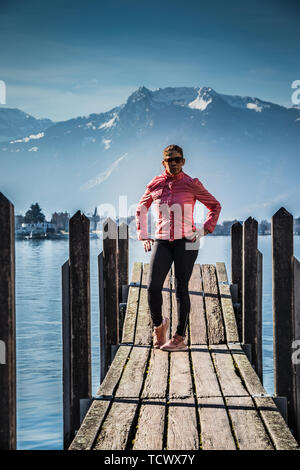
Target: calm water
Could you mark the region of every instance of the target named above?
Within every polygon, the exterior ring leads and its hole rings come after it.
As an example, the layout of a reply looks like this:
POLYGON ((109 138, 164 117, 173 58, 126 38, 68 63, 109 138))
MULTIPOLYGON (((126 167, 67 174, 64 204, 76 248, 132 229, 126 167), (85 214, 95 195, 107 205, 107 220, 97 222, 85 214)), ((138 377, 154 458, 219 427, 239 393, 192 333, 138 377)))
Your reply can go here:
MULTIPOLYGON (((17 326, 17 429, 18 449, 62 449, 63 429, 62 412, 62 336, 61 313, 61 265, 68 259, 68 241, 37 241, 16 241, 16 304, 17 326)), ((264 385, 268 393, 273 394, 273 364, 272 360, 273 348, 272 342, 271 251, 271 236, 259 236, 259 248, 263 255, 263 363, 264 385)), ((91 276, 92 376, 93 393, 95 394, 99 384, 99 333, 97 271, 97 257, 102 249, 102 240, 96 239, 90 241, 91 253, 91 276)), ((197 263, 213 263, 224 260, 230 278, 230 237, 213 236, 205 238, 198 256, 197 263)), ((141 242, 130 240, 130 274, 135 261, 149 262, 150 254, 144 252, 141 242)), ((295 237, 295 256, 300 260, 300 237, 295 237)))

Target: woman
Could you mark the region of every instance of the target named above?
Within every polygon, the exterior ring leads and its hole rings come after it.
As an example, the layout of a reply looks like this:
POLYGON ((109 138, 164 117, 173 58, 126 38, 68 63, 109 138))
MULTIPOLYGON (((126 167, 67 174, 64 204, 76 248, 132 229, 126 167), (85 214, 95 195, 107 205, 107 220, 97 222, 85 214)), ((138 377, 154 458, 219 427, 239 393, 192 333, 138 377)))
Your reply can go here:
POLYGON ((185 161, 182 148, 176 145, 170 145, 164 149, 162 163, 165 168, 164 172, 150 181, 137 207, 136 214, 136 219, 138 239, 142 241, 146 252, 150 251, 153 244, 147 290, 150 313, 154 326, 153 342, 155 347, 168 351, 179 351, 188 350, 184 341, 190 308, 190 300, 188 290, 188 285, 199 248, 199 237, 213 232, 217 222, 221 208, 220 203, 208 192, 197 178, 192 178, 182 171, 185 161), (177 304, 178 322, 176 334, 166 343, 166 334, 169 323, 169 318, 162 318, 162 289, 164 281, 173 261, 175 270, 175 287, 177 304), (196 230, 193 218, 193 211, 196 200, 202 202, 209 210, 202 231, 196 230), (148 236, 147 223, 147 211, 154 201, 158 214, 154 240, 148 236))

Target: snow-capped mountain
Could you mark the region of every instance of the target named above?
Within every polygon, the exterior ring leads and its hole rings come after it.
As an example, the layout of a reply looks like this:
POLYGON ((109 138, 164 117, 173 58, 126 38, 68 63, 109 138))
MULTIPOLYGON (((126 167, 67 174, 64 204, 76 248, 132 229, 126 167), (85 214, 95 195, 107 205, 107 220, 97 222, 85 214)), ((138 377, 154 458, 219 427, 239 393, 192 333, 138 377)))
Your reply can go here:
POLYGON ((299 201, 298 184, 300 144, 300 110, 294 107, 287 108, 255 98, 220 94, 208 87, 182 87, 151 90, 141 87, 128 97, 127 102, 107 112, 68 120, 54 124, 44 129, 22 133, 0 144, 0 155, 3 171, 0 178, 1 189, 23 211, 31 202, 38 200, 45 209, 89 210, 96 204, 111 203, 117 206, 119 195, 128 195, 128 205, 137 203, 147 182, 162 171, 161 161, 163 148, 173 142, 183 147, 186 158, 184 171, 200 180, 222 203, 222 218, 241 218, 258 213, 265 217, 268 210, 277 209, 276 201, 298 211, 299 201))
POLYGON ((38 133, 43 131, 49 127, 54 124, 50 119, 37 119, 30 115, 18 109, 0 107, 0 142, 4 142, 13 139, 15 139, 21 136, 26 136, 30 134, 38 133))

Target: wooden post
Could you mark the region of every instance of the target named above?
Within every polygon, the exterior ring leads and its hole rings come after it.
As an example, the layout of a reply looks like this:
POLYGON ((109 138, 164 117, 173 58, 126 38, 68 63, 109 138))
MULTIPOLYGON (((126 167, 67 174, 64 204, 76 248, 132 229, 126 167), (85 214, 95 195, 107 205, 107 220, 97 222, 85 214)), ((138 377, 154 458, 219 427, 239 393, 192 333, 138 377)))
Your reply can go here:
POLYGON ((15 307, 15 238, 14 207, 12 203, 0 192, 0 355, 0 450, 12 450, 16 449, 16 342, 15 307))
POLYGON ((71 352, 70 366, 71 380, 71 416, 70 420, 73 439, 75 431, 79 429, 80 423, 80 401, 91 398, 91 356, 90 323, 90 280, 89 225, 89 219, 78 211, 70 220, 69 227, 70 277, 69 275, 70 295, 70 322, 71 330, 70 334, 71 352))
POLYGON ((63 424, 64 446, 65 451, 69 446, 72 440, 71 417, 71 339, 70 310, 70 300, 69 277, 69 259, 62 266, 62 324, 63 348, 63 424))
POLYGON ((257 252, 258 230, 258 224, 256 220, 250 217, 244 222, 243 229, 243 284, 242 286, 243 298, 242 302, 243 306, 243 342, 246 343, 251 344, 252 360, 256 371, 259 377, 262 372, 262 345, 261 322, 258 301, 258 256, 257 252))
POLYGON ((104 285, 103 262, 103 250, 98 256, 98 271, 99 293, 99 322, 100 332, 99 336, 100 342, 100 384, 103 381, 107 371, 106 365, 108 361, 106 357, 107 347, 106 340, 107 340, 105 332, 105 323, 104 316, 105 318, 104 309, 104 285))
POLYGON ((231 226, 231 283, 237 285, 238 294, 237 301, 234 305, 239 337, 242 340, 242 280, 242 252, 243 230, 243 226, 238 222, 231 226))
POLYGON ((300 263, 298 259, 293 256, 292 262, 293 276, 293 323, 294 325, 292 349, 293 348, 292 360, 294 368, 295 375, 294 376, 294 413, 296 424, 296 436, 299 441, 300 439, 300 263))
POLYGON ((262 349, 262 303, 263 281, 263 256, 261 252, 257 249, 257 297, 256 301, 257 305, 257 336, 258 340, 257 344, 259 360, 257 364, 257 373, 263 383, 263 363, 262 356, 263 358, 262 349))
POLYGON ((129 262, 128 255, 128 224, 122 223, 118 228, 118 281, 119 301, 119 338, 123 337, 122 336, 122 331, 124 319, 124 311, 125 313, 124 305, 122 305, 121 309, 120 304, 125 304, 127 302, 126 293, 126 289, 128 286, 128 266, 129 262))
POLYGON ((294 407, 293 384, 293 369, 292 358, 293 324, 292 279, 293 233, 293 216, 282 207, 272 216, 271 230, 272 234, 272 291, 273 313, 273 340, 274 362, 274 382, 275 394, 279 396, 284 396, 287 398, 288 416, 288 423, 290 428, 295 429, 296 422, 293 412, 294 407))
POLYGON ((103 262, 104 306, 104 327, 106 340, 105 365, 105 373, 106 373, 113 359, 117 347, 119 343, 119 302, 118 279, 118 253, 117 249, 118 245, 118 232, 116 223, 112 219, 108 218, 103 225, 103 262))

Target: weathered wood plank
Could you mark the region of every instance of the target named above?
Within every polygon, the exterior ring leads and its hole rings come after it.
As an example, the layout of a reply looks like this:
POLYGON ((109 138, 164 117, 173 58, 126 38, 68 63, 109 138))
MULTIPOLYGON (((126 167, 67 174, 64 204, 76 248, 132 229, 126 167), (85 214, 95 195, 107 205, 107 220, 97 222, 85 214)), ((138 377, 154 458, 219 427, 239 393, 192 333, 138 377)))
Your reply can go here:
POLYGON ((121 345, 118 350, 112 363, 106 375, 97 392, 97 395, 102 396, 113 396, 127 360, 129 355, 131 351, 131 346, 127 345, 121 345))
MULTIPOLYGON (((180 351, 182 352, 171 353, 170 374, 170 379, 169 398, 182 398, 189 397, 193 396, 193 392, 191 375, 188 351, 180 351)), ((167 352, 164 353, 168 354, 167 352)))
POLYGON ((191 346, 191 350, 192 366, 193 370, 196 393, 196 397, 204 397, 221 396, 221 393, 211 358, 210 353, 207 346, 203 345, 196 346, 191 346))
POLYGON ((91 450, 100 428, 102 424, 108 408, 110 405, 111 399, 100 400, 96 399, 98 400, 94 400, 87 413, 81 425, 81 426, 71 444, 68 450, 91 450))
POLYGON ((124 321, 123 330, 122 343, 134 343, 134 337, 136 320, 138 309, 140 286, 142 275, 142 270, 143 264, 140 262, 135 262, 133 268, 132 276, 129 289, 127 305, 125 317, 124 321))
POLYGON ((203 284, 206 313, 208 334, 208 340, 209 344, 217 344, 225 342, 225 336, 220 302, 218 290, 218 285, 216 277, 216 269, 214 265, 208 264, 201 265, 203 284))
POLYGON ((143 269, 142 279, 142 283, 140 291, 139 303, 137 317, 135 336, 134 344, 141 345, 145 344, 150 345, 152 340, 152 322, 151 318, 148 304, 147 291, 147 287, 149 268, 149 264, 144 264, 143 269))
POLYGON ((143 400, 138 421, 138 429, 134 441, 133 450, 163 450, 163 445, 164 427, 166 408, 166 400, 156 399, 149 400, 143 400))
POLYGON ((189 398, 175 399, 171 399, 169 403, 168 412, 167 448, 169 450, 195 450, 199 449, 199 436, 197 427, 195 403, 193 398, 189 398))
POLYGON ((190 329, 190 344, 207 344, 207 333, 205 316, 204 299, 204 295, 202 285, 202 281, 200 268, 200 264, 195 264, 193 270, 191 278, 189 282, 189 290, 191 305, 190 315, 189 319, 190 329))
POLYGON ((260 418, 252 400, 251 397, 233 396, 227 396, 225 399, 232 422, 239 449, 242 450, 273 450, 274 448, 266 432, 263 424, 260 418))
POLYGON ((235 342, 239 341, 238 331, 231 296, 230 287, 228 281, 226 270, 225 263, 216 262, 216 268, 218 284, 221 300, 221 304, 226 335, 226 342, 235 342))
POLYGON ((277 450, 299 450, 299 446, 297 442, 293 436, 281 414, 278 409, 271 397, 254 397, 255 403, 264 422, 274 444, 277 450))
POLYGON ((134 398, 139 397, 141 389, 143 384, 145 371, 150 350, 150 347, 146 346, 133 346, 130 354, 128 362, 127 362, 121 379, 115 395, 116 397, 125 398, 134 398))
POLYGON ((111 408, 103 424, 94 446, 93 450, 125 450, 128 442, 130 433, 137 410, 138 403, 138 399, 125 399, 115 400, 112 404, 111 408))
POLYGON ((144 398, 164 398, 166 394, 168 378, 168 355, 165 351, 158 349, 151 349, 151 355, 149 367, 143 391, 142 396, 144 398))
POLYGON ((236 450, 236 447, 232 433, 224 401, 222 397, 209 397, 198 398, 198 409, 200 422, 201 436, 201 446, 203 450, 236 450))
POLYGON ((220 383, 222 389, 223 395, 228 396, 242 396, 249 395, 248 392, 243 385, 241 379, 236 372, 235 368, 230 351, 228 349, 227 345, 213 345, 210 350, 214 361, 220 383))
POLYGON ((244 383, 250 395, 261 394, 267 394, 267 393, 262 384, 259 378, 248 359, 240 344, 228 344, 228 347, 232 355, 237 367, 239 372, 242 377, 244 383))

